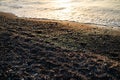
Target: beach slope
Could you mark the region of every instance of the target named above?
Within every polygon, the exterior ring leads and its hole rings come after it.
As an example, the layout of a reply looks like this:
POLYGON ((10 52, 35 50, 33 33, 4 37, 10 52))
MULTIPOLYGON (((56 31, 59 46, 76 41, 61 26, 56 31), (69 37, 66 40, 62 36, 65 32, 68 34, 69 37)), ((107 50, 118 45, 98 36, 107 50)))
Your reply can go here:
POLYGON ((0 12, 0 80, 54 80, 116 80, 120 79, 120 29, 103 27, 97 27, 94 25, 78 23, 74 22, 54 20, 43 19, 27 18, 20 18, 12 14, 8 13, 0 12))

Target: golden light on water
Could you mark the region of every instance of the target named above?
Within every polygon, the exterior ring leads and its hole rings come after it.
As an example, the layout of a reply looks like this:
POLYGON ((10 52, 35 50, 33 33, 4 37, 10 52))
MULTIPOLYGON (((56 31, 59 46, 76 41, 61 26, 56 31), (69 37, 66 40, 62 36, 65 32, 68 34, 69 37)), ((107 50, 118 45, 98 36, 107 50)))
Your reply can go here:
POLYGON ((57 7, 57 9, 59 10, 55 11, 54 15, 59 16, 61 20, 65 20, 70 18, 72 10, 72 5, 71 0, 56 0, 55 5, 53 6, 57 7))
POLYGON ((59 7, 63 8, 62 12, 69 13, 71 10, 71 0, 57 0, 56 6, 57 5, 59 7))
POLYGON ((70 2, 72 0, 56 0, 59 2, 70 2))

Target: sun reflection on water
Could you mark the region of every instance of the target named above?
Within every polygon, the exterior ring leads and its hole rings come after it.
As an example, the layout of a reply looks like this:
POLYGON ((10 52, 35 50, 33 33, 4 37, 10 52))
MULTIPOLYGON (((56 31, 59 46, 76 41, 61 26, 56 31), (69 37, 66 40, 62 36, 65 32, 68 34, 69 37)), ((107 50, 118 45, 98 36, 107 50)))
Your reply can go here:
POLYGON ((57 2, 70 2, 72 0, 57 0, 57 2))
POLYGON ((60 15, 64 17, 62 17, 63 19, 66 18, 71 17, 69 16, 70 12, 71 14, 72 8, 71 0, 57 0, 56 3, 56 5, 55 6, 63 9, 59 11, 58 12, 59 17, 60 15))

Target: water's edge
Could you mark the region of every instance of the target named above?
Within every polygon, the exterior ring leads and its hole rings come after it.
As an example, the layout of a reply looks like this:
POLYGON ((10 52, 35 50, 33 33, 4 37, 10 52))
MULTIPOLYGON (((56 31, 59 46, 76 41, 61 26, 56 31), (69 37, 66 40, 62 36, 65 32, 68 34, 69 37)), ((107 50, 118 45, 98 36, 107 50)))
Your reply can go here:
POLYGON ((19 17, 36 18, 52 19, 59 20, 65 20, 78 22, 82 23, 93 24, 97 25, 104 26, 120 27, 120 4, 120 0, 110 0, 112 1, 106 0, 82 0, 84 1, 78 0, 43 0, 45 1, 36 0, 32 1, 34 0, 0 0, 0 11, 5 12, 13 13, 19 17))

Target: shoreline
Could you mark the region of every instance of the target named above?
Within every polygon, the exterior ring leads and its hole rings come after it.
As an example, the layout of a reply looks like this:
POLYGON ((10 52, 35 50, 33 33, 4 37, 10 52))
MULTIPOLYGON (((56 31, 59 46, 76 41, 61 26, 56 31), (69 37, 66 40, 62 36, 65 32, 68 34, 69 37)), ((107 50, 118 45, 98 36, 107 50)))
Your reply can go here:
POLYGON ((120 31, 117 29, 110 28, 98 27, 92 25, 74 22, 55 20, 41 20, 34 18, 20 18, 12 14, 8 13, 0 12, 0 78, 1 80, 8 79, 22 79, 26 80, 31 79, 59 80, 71 80, 69 79, 77 80, 81 79, 82 80, 94 80, 98 79, 101 80, 105 79, 107 80, 111 79, 116 80, 120 78, 120 31))
POLYGON ((67 24, 67 28, 77 30, 84 29, 82 30, 86 29, 85 30, 89 29, 98 30, 103 30, 103 34, 104 33, 108 30, 109 31, 111 31, 112 35, 115 35, 120 36, 119 33, 120 35, 120 27, 116 27, 104 26, 100 25, 102 26, 99 25, 87 23, 81 23, 72 21, 60 20, 49 19, 37 18, 31 18, 23 17, 19 17, 12 13, 2 12, 0 12, 0 16, 4 16, 8 18, 15 19, 19 19, 27 21, 40 22, 48 22, 55 23, 53 22, 57 23, 62 24, 66 26, 67 24))
POLYGON ((11 15, 13 17, 24 19, 31 20, 40 21, 44 21, 57 22, 61 22, 65 23, 63 22, 67 23, 71 23, 80 25, 81 24, 88 25, 92 26, 105 28, 109 29, 113 29, 118 30, 119 29, 120 31, 120 27, 118 26, 114 26, 116 27, 112 26, 104 25, 92 23, 85 23, 73 21, 65 20, 61 20, 53 19, 41 18, 37 18, 23 17, 19 17, 12 13, 8 12, 1 12, 0 10, 0 14, 9 15, 7 16, 11 15))

